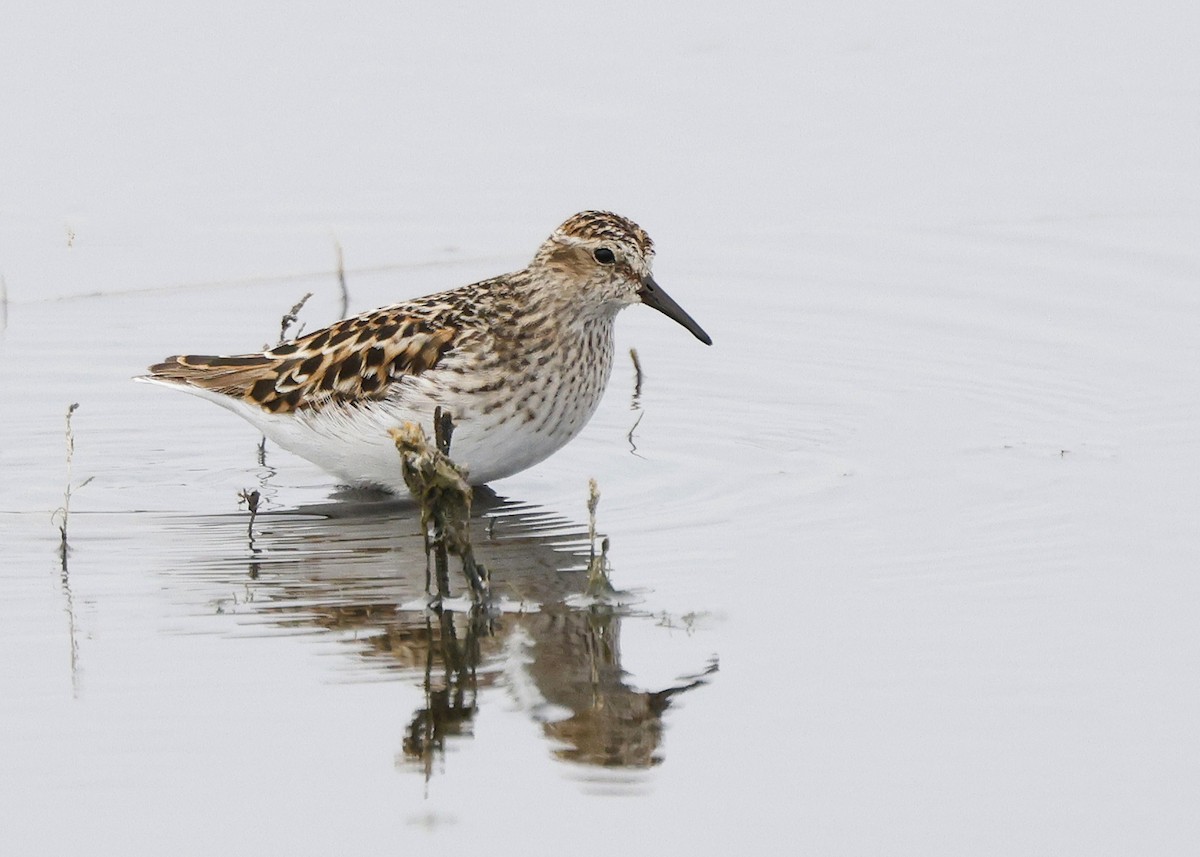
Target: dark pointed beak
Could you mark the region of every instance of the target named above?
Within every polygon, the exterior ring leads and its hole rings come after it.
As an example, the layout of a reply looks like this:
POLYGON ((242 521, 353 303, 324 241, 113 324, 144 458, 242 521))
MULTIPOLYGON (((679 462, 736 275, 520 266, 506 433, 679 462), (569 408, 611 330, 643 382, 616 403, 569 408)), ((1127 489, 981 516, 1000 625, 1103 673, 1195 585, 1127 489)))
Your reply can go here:
POLYGON ((647 275, 642 282, 642 287, 639 292, 642 303, 659 311, 684 327, 703 343, 711 346, 712 341, 708 334, 655 282, 653 278, 647 275))

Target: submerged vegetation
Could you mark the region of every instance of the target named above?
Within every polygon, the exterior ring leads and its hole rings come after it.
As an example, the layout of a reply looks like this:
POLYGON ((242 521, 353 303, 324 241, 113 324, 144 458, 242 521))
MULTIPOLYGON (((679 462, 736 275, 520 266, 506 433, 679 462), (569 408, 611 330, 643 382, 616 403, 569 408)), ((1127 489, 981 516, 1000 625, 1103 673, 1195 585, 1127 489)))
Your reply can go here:
MULTIPOLYGON (((403 478, 419 508, 427 562, 426 593, 430 590, 429 564, 432 559, 438 602, 449 596, 449 555, 459 556, 474 601, 480 605, 490 599, 490 578, 487 569, 476 561, 470 534, 470 522, 473 493, 464 468, 453 461, 449 455, 453 426, 451 415, 438 408, 435 412, 435 437, 432 445, 423 429, 414 422, 405 422, 400 428, 389 430, 400 456, 403 478)), ((601 496, 596 479, 590 479, 587 505, 589 550, 585 596, 602 600, 617 594, 610 580, 608 559, 609 539, 603 536, 597 552, 596 514, 601 496)))
POLYGON ((426 591, 430 585, 428 564, 431 557, 436 570, 437 600, 449 597, 448 555, 459 557, 474 600, 478 603, 486 602, 490 594, 489 576, 486 569, 475 561, 469 526, 473 493, 463 468, 451 460, 449 454, 453 425, 451 415, 439 408, 434 412, 435 443, 431 445, 423 429, 415 423, 409 422, 389 431, 400 456, 403 478, 420 509, 422 530, 424 535, 427 565, 426 591))

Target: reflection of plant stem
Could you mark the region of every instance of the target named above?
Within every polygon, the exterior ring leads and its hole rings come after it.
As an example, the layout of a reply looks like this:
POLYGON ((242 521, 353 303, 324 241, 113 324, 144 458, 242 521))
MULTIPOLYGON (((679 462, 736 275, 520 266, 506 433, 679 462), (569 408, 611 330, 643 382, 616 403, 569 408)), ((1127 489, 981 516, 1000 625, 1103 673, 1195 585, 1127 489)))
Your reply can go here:
POLYGON ((634 433, 645 414, 645 411, 640 411, 638 416, 634 423, 631 427, 627 435, 627 440, 631 448, 631 453, 636 455, 637 447, 633 437, 634 433))
POLYGON ((642 391, 643 379, 643 374, 638 353, 636 348, 630 348, 630 354, 635 372, 635 385, 630 404, 630 410, 639 411, 638 417, 627 433, 627 440, 633 454, 637 456, 637 447, 634 441, 633 436, 644 415, 644 411, 641 411, 640 399, 642 391))
POLYGON ((277 474, 276 468, 266 463, 267 438, 263 435, 256 450, 256 462, 261 469, 259 477, 260 506, 265 505, 278 493, 278 489, 273 485, 272 480, 277 474))
MULTIPOLYGON (((281 345, 287 341, 289 330, 293 324, 297 323, 299 313, 308 300, 312 297, 312 293, 308 292, 303 295, 299 301, 292 306, 290 310, 281 317, 279 338, 276 344, 281 345)), ((265 466, 266 443, 268 439, 263 435, 257 448, 257 463, 261 466, 265 466)), ((264 352, 269 351, 271 347, 268 342, 264 347, 264 352)), ((297 337, 303 329, 303 324, 296 331, 297 337)))
POLYGON ((79 683, 79 651, 76 627, 76 619, 65 551, 62 562, 60 582, 66 601, 66 610, 68 617, 68 624, 70 655, 70 669, 73 697, 78 699, 80 690, 79 683))
POLYGON ((420 763, 427 785, 431 778, 435 756, 444 755, 446 737, 467 734, 477 711, 477 667, 481 657, 480 636, 490 636, 493 630, 487 612, 474 604, 466 615, 465 638, 460 641, 455 622, 455 613, 435 608, 438 623, 436 635, 431 615, 426 614, 425 631, 427 642, 423 687, 424 693, 424 707, 414 713, 402 746, 405 756, 420 763), (442 667, 442 675, 435 682, 434 667, 439 661, 442 667))
MULTIPOLYGON (((431 780, 434 751, 437 747, 437 737, 435 733, 437 724, 432 717, 421 717, 418 711, 410 731, 410 739, 406 746, 410 754, 418 756, 422 760, 426 785, 431 780)), ((435 648, 432 644, 433 636, 431 618, 426 615, 426 633, 430 643, 427 650, 423 688, 424 692, 425 712, 433 712, 433 689, 432 676, 435 648)))

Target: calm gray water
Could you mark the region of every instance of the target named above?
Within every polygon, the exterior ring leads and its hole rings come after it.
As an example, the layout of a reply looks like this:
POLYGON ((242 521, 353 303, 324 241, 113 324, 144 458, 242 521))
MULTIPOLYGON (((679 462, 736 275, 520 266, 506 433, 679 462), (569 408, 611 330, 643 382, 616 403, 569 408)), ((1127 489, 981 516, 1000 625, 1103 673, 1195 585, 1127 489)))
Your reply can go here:
MULTIPOLYGON (((260 465, 253 430, 211 404, 129 381, 144 363, 177 349, 268 339, 298 291, 322 289, 307 309, 315 316, 338 299, 333 279, 15 303, 4 336, 3 511, 6 555, 5 764, 21 843, 176 842, 172 832, 192 825, 207 831, 196 851, 280 841, 334 847, 347 828, 366 841, 536 824, 535 841, 616 812, 624 830, 667 812, 680 832, 718 809, 783 832, 785 806, 807 818, 833 812, 835 829, 869 803, 892 825, 974 810, 987 830, 1009 812, 1050 813, 1125 805, 1153 818, 1178 818, 1194 738, 1178 681, 1194 663, 1193 491, 1164 463, 1195 455, 1193 404, 1154 395, 1165 373, 1184 385, 1195 294, 1163 291, 1151 306, 1091 284, 1105 247, 1053 249, 1055 289, 876 281, 835 251, 809 255, 828 269, 802 289, 760 276, 754 312, 718 310, 724 272, 684 272, 678 289, 718 343, 707 351, 655 314, 635 308, 622 317, 622 347, 638 346, 646 380, 635 404, 632 365, 619 364, 603 408, 583 437, 545 466, 498 484, 474 523, 481 558, 491 566, 506 612, 487 623, 421 612, 425 557, 410 506, 342 492, 314 467, 269 446, 260 465), (600 528, 611 540, 615 580, 631 602, 618 610, 580 607, 588 475, 601 482, 600 528), (65 570, 51 516, 65 483, 63 411, 75 401, 74 493, 65 570), (1152 360, 1111 352, 1112 319, 1152 360), (259 489, 266 503, 251 532, 237 494, 259 489), (789 338, 762 337, 762 316, 789 338), (51 807, 64 823, 48 831, 42 820, 51 807), (620 803, 589 809, 596 794, 620 803)), ((351 272, 352 293, 378 302, 419 275, 351 272)), ((1137 262, 1168 280, 1189 271, 1148 252, 1137 262)), ((928 243, 930 259, 955 244, 941 237, 928 243)), ((1000 265, 975 277, 998 282, 1009 275, 1000 265)))
POLYGON ((297 12, 295 19, 218 4, 200 26, 178 10, 122 8, 106 15, 31 13, 0 36, 4 115, 22 117, 0 167, 0 269, 8 299, 0 333, 0 851, 7 853, 236 854, 425 848, 582 853, 1042 854, 1193 854, 1197 849, 1200 496, 1200 197, 1194 135, 1197 12, 1184 2, 1080 17, 1073 5, 909 9, 870 4, 792 9, 607 8, 620 40, 583 7, 549 13, 533 4, 464 21, 447 11, 297 12), (646 377, 636 398, 632 363, 619 359, 604 404, 583 435, 542 466, 494 485, 472 522, 480 559, 491 567, 504 610, 488 620, 420 610, 425 568, 418 525, 407 503, 347 493, 314 467, 258 440, 248 424, 202 400, 130 381, 167 353, 250 351, 278 338, 280 315, 311 291, 299 320, 312 330, 339 317, 334 239, 344 246, 351 313, 517 268, 563 216, 594 205, 636 218, 658 242, 657 279, 714 337, 709 349, 656 313, 634 307, 619 319, 618 354, 637 347, 646 377), (581 602, 591 476, 622 605, 606 608, 581 602), (66 564, 54 516, 65 487, 64 413, 73 402, 75 455, 66 564), (252 529, 237 494, 249 489, 265 499, 252 529))

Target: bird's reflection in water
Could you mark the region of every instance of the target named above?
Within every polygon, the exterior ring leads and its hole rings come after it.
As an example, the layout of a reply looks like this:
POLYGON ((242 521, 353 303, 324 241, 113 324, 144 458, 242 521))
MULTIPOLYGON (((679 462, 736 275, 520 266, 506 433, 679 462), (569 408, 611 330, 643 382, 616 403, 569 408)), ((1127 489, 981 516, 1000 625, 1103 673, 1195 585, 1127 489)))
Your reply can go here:
POLYGON ((415 713, 406 732, 403 755, 429 775, 448 738, 469 735, 480 688, 503 683, 543 727, 558 759, 595 766, 645 768, 662 762, 658 752, 663 728, 662 717, 673 696, 698 686, 716 669, 715 662, 705 665, 700 674, 663 689, 643 692, 630 684, 621 663, 620 632, 623 615, 619 608, 599 604, 575 609, 557 603, 529 613, 510 613, 490 618, 479 609, 457 614, 448 611, 425 617, 423 627, 409 627, 404 642, 408 648, 424 648, 425 707, 415 713))
POLYGON ((648 767, 661 762, 658 752, 663 727, 662 716, 674 696, 702 684, 705 676, 717 670, 713 660, 699 674, 657 691, 644 691, 630 685, 621 660, 621 622, 629 618, 612 606, 595 605, 575 610, 556 605, 520 619, 523 628, 534 642, 533 657, 528 666, 528 675, 549 704, 568 714, 564 717, 544 720, 544 733, 558 744, 555 755, 562 760, 608 767, 648 767))
POLYGON ((239 570, 242 582, 250 578, 248 602, 239 609, 273 624, 307 632, 318 628, 342 638, 373 673, 383 670, 416 680, 424 689, 424 704, 407 720, 400 763, 431 776, 450 739, 471 737, 483 690, 502 686, 541 725, 557 759, 589 766, 644 768, 661 763, 662 716, 674 696, 701 685, 716 668, 715 660, 697 665, 696 673, 653 691, 637 688, 621 664, 621 622, 654 622, 654 618, 605 603, 571 607, 586 585, 587 528, 538 508, 489 495, 478 497, 471 530, 478 557, 491 571, 493 595, 503 609, 424 609, 426 568, 423 539, 415 507, 401 502, 342 497, 337 503, 280 514, 260 514, 239 570))

